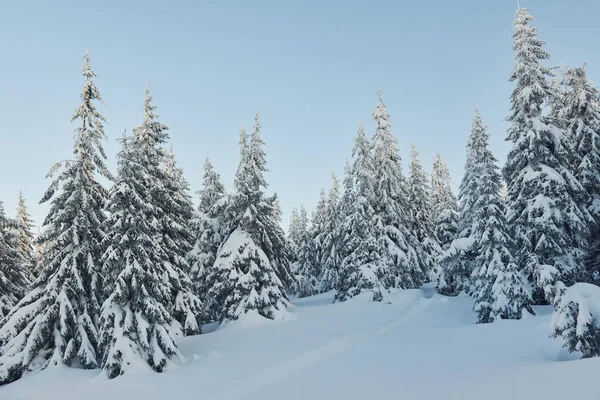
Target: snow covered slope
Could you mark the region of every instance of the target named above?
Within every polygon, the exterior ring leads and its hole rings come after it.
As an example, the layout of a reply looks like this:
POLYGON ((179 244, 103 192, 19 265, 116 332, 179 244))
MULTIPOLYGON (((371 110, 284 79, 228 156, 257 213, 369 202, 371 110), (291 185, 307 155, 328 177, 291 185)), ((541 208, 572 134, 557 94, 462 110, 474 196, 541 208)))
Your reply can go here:
POLYGON ((600 359, 581 360, 561 349, 561 342, 548 338, 551 309, 547 307, 537 308, 538 316, 519 321, 503 321, 485 325, 474 325, 475 315, 471 312, 472 300, 466 297, 448 298, 433 293, 429 286, 421 290, 399 291, 390 296, 391 304, 374 303, 362 296, 340 304, 331 304, 333 296, 328 294, 297 300, 291 310, 292 318, 285 321, 242 319, 210 333, 181 340, 180 348, 188 360, 186 365, 160 375, 143 368, 138 371, 110 381, 98 372, 55 367, 0 388, 0 400, 60 399, 65 400, 150 399, 279 399, 291 400, 322 399, 445 399, 476 400, 535 399, 598 398, 597 377, 600 366, 600 359))

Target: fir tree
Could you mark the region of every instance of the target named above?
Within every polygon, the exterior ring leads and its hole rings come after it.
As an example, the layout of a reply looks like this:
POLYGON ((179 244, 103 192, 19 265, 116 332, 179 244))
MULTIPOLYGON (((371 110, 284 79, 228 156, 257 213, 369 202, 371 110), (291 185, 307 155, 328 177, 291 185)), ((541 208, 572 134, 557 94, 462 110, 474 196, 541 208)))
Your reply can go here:
POLYGON ((473 122, 472 133, 469 142, 467 167, 473 175, 465 174, 465 178, 471 179, 474 186, 465 186, 466 201, 472 200, 471 225, 465 229, 471 230, 470 235, 473 239, 476 258, 474 264, 467 266, 471 276, 462 277, 472 286, 475 299, 474 309, 478 314, 478 322, 485 323, 500 319, 520 319, 524 310, 531 312, 531 298, 526 280, 514 261, 509 249, 511 241, 506 224, 504 203, 500 197, 501 179, 496 159, 489 149, 489 136, 478 109, 473 122))
POLYGON ((27 266, 22 261, 22 257, 19 251, 20 245, 18 234, 19 225, 18 221, 7 218, 4 212, 4 205, 0 201, 0 322, 19 301, 24 296, 29 283, 27 266))
POLYGON ((600 282, 600 275, 598 268, 600 241, 600 175, 598 171, 600 171, 600 110, 597 106, 599 95, 598 90, 587 80, 585 68, 573 68, 565 72, 564 77, 565 84, 569 89, 564 97, 564 105, 561 116, 566 123, 568 143, 572 145, 572 171, 587 193, 587 202, 579 206, 585 208, 592 214, 594 221, 589 224, 590 238, 591 258, 587 260, 587 271, 576 278, 580 280, 600 282))
POLYGON ((471 277, 477 264, 476 260, 478 253, 477 242, 473 236, 474 230, 479 222, 476 215, 478 211, 475 204, 482 195, 483 184, 482 179, 484 178, 482 169, 489 168, 489 160, 494 157, 487 148, 488 144, 488 135, 478 108, 473 119, 471 130, 466 149, 466 160, 463 177, 459 189, 459 212, 457 240, 451 242, 449 249, 443 255, 440 260, 442 271, 437 288, 440 293, 447 295, 456 295, 463 290, 472 295, 475 291, 471 277))
POLYGON ((340 191, 339 182, 335 174, 336 173, 332 173, 332 185, 330 189, 326 206, 321 247, 322 256, 320 264, 322 267, 320 279, 321 285, 321 291, 325 292, 331 290, 336 286, 336 282, 338 278, 339 258, 339 242, 337 234, 340 216, 340 191))
POLYGON ((35 225, 29 213, 25 204, 25 200, 21 190, 19 194, 16 219, 17 225, 17 249, 25 269, 30 276, 34 277, 37 275, 34 242, 34 235, 32 231, 35 225))
POLYGON ((187 192, 188 188, 182 173, 175 164, 174 159, 170 158, 163 146, 169 138, 167 127, 158 121, 158 116, 148 88, 146 86, 142 124, 135 128, 131 140, 131 145, 139 151, 141 163, 147 174, 153 178, 154 186, 150 187, 150 203, 154 212, 149 216, 155 229, 152 235, 162 249, 163 278, 171 293, 169 311, 180 325, 185 335, 200 333, 200 320, 202 313, 202 303, 193 293, 192 283, 188 276, 189 266, 185 257, 191 248, 190 242, 191 238, 190 222, 193 209, 187 192))
POLYGON ((412 143, 411 150, 411 161, 409 170, 408 185, 408 202, 411 225, 410 229, 414 234, 421 245, 420 269, 425 272, 430 280, 435 281, 439 273, 437 261, 441 251, 435 235, 435 229, 431 214, 430 191, 427 176, 423 169, 419 159, 419 154, 416 146, 412 143))
POLYGON ((215 283, 209 290, 208 296, 218 300, 220 309, 219 321, 235 320, 247 313, 256 313, 267 318, 280 318, 289 304, 284 291, 285 286, 292 286, 293 280, 289 266, 288 250, 283 232, 273 217, 273 202, 265 196, 264 189, 268 186, 263 175, 267 171, 265 154, 262 148, 264 142, 260 136, 261 128, 257 114, 254 129, 248 141, 245 137, 240 141, 242 155, 234 183, 235 190, 230 200, 226 214, 230 220, 228 237, 219 249, 214 266, 208 279, 215 283))
POLYGON ((300 227, 300 223, 298 210, 295 206, 292 210, 289 225, 287 236, 294 262, 297 260, 298 251, 300 242, 302 239, 302 233, 300 227))
POLYGON ((432 192, 431 196, 432 200, 432 215, 436 228, 436 236, 442 250, 447 250, 457 234, 458 226, 458 206, 457 201, 451 189, 449 170, 439 153, 435 157, 432 172, 432 192))
POLYGON ((324 242, 326 234, 327 206, 327 198, 325 190, 321 188, 319 200, 311 216, 311 227, 310 231, 311 243, 311 247, 313 251, 311 263, 315 266, 318 278, 322 275, 323 269, 322 261, 324 258, 324 242))
MULTIPOLYGON (((50 210, 43 224, 44 230, 39 239, 47 247, 40 263, 41 269, 32 289, 6 317, 0 332, 0 383, 7 383, 18 379, 27 372, 42 369, 51 364, 79 365, 84 368, 97 368, 99 364, 97 323, 101 301, 101 281, 97 261, 101 256, 102 224, 106 218, 103 210, 106 200, 107 192, 96 180, 97 173, 111 177, 104 163, 105 157, 101 142, 105 137, 103 127, 104 117, 95 109, 94 100, 101 101, 99 92, 91 80, 96 76, 89 66, 89 56, 87 52, 84 58, 83 74, 85 81, 81 94, 82 103, 75 111, 72 120, 79 120, 80 126, 75 130, 74 159, 62 164, 63 168, 42 198, 43 203, 50 201, 50 210)), ((53 175, 62 165, 59 164, 50 170, 49 176, 53 175)))
POLYGON ((346 176, 344 180, 345 193, 342 199, 341 210, 343 217, 340 227, 342 242, 341 250, 343 255, 340 265, 335 302, 342 302, 365 291, 372 291, 374 301, 381 301, 386 288, 378 273, 383 268, 378 240, 381 235, 377 233, 378 226, 374 224, 375 210, 373 210, 375 178, 372 161, 371 146, 364 132, 363 125, 359 125, 358 132, 354 142, 352 167, 346 169, 346 176))
POLYGON ((313 262, 313 257, 311 243, 311 238, 308 223, 307 211, 302 205, 297 217, 297 244, 297 259, 294 263, 292 268, 295 275, 296 284, 294 291, 298 297, 307 297, 319 293, 320 287, 316 268, 313 262))
POLYGON ((581 272, 582 261, 587 243, 590 215, 585 208, 579 206, 584 203, 586 193, 576 177, 569 171, 569 145, 564 132, 555 118, 543 116, 542 111, 550 93, 549 70, 540 63, 550 56, 543 48, 543 42, 538 38, 537 29, 531 26, 532 18, 527 9, 518 8, 514 24, 513 47, 517 63, 509 79, 516 85, 511 97, 511 112, 508 118, 510 124, 507 137, 513 144, 503 171, 504 177, 508 185, 507 218, 518 264, 533 287, 533 298, 536 303, 552 302, 556 294, 555 285, 558 280, 571 284, 581 272))
POLYGON ((415 288, 420 286, 425 277, 424 271, 421 270, 418 260, 420 246, 413 234, 407 228, 409 224, 408 213, 408 196, 405 179, 401 167, 401 160, 396 146, 397 140, 391 133, 390 117, 382 98, 382 94, 378 93, 379 101, 373 113, 377 126, 372 142, 372 160, 374 179, 373 192, 374 223, 382 228, 377 238, 382 258, 382 263, 376 272, 379 279, 385 287, 415 288))
POLYGON ((194 293, 205 303, 206 316, 205 320, 209 322, 216 321, 220 312, 214 299, 207 297, 207 293, 214 283, 206 279, 211 275, 210 271, 214 264, 219 246, 224 240, 226 224, 222 211, 227 201, 227 195, 219 175, 214 169, 208 157, 204 165, 203 189, 199 191, 200 203, 193 223, 196 234, 196 241, 194 247, 187 257, 191 266, 190 277, 194 285, 194 293))
MULTIPOLYGON (((125 373, 126 369, 140 359, 158 372, 163 371, 169 362, 180 362, 181 356, 174 340, 176 332, 172 332, 173 317, 170 313, 172 303, 170 287, 163 282, 163 261, 168 258, 159 242, 156 234, 154 205, 151 190, 160 185, 156 177, 149 173, 140 148, 124 137, 118 159, 118 177, 110 193, 108 209, 110 216, 107 222, 106 250, 104 254, 104 274, 107 280, 114 283, 107 287, 107 299, 103 304, 100 324, 101 335, 100 348, 103 355, 102 366, 110 379, 125 373)), ((191 319, 195 324, 195 315, 191 319)))

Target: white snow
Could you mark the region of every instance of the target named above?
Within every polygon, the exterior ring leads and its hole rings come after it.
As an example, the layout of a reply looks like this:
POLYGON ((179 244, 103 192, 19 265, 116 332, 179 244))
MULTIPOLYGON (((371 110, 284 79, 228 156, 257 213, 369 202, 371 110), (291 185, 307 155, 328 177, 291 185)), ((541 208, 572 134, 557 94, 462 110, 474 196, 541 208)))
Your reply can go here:
POLYGON ((597 398, 597 372, 600 368, 600 359, 578 360, 579 355, 566 353, 560 340, 548 339, 551 307, 536 307, 537 315, 516 321, 501 321, 491 324, 475 324, 476 315, 471 311, 473 302, 468 296, 446 297, 435 294, 430 285, 422 289, 392 292, 386 304, 372 302, 370 294, 363 294, 343 303, 332 304, 332 293, 295 300, 291 319, 271 321, 251 315, 216 330, 205 328, 207 334, 179 339, 180 350, 187 359, 185 363, 162 374, 139 371, 109 381, 99 370, 90 371, 61 367, 52 367, 0 388, 0 400, 42 399, 85 400, 128 399, 236 399, 261 400, 352 399, 487 400, 597 398))

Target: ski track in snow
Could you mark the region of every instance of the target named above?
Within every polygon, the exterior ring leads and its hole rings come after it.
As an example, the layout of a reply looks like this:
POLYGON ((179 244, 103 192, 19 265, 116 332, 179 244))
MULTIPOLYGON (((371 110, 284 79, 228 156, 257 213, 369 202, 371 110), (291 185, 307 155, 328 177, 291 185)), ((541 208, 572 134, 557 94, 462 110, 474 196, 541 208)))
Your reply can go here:
POLYGON ((353 334, 346 335, 330 341, 324 345, 305 352, 290 359, 252 374, 235 382, 229 382, 226 388, 218 387, 205 392, 208 399, 240 399, 277 381, 357 345, 370 337, 383 334, 403 324, 426 309, 431 303, 431 299, 424 296, 422 290, 414 294, 415 298, 390 322, 381 328, 373 328, 353 334))

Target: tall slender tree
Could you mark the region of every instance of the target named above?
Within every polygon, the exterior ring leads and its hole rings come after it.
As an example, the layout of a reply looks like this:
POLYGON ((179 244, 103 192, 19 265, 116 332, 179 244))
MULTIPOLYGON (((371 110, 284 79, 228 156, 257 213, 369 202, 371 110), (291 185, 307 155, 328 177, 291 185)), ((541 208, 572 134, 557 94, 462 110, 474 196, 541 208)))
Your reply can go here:
POLYGON ((340 217, 340 191, 339 182, 335 174, 336 173, 332 173, 332 185, 329 191, 325 215, 324 231, 322 243, 322 252, 321 265, 322 267, 320 279, 322 292, 332 290, 335 286, 338 278, 340 257, 339 250, 339 239, 337 234, 340 217))
POLYGON ((423 169, 419 157, 419 153, 414 143, 411 145, 411 161, 409 169, 408 186, 408 204, 411 224, 410 229, 414 234, 421 245, 421 251, 419 259, 420 265, 420 269, 425 272, 429 280, 435 281, 439 273, 439 267, 437 261, 441 251, 436 239, 434 222, 431 217, 431 208, 430 189, 426 173, 423 169))
POLYGON ((468 146, 467 167, 472 174, 465 173, 465 201, 472 201, 473 212, 468 217, 472 218, 470 226, 465 227, 473 241, 472 255, 476 256, 475 262, 467 265, 468 276, 460 276, 464 280, 463 287, 470 286, 475 299, 474 309, 478 314, 478 322, 486 323, 499 319, 520 319, 524 310, 532 312, 531 305, 532 301, 526 279, 515 263, 510 250, 511 241, 506 223, 504 203, 500 195, 501 179, 496 160, 489 148, 489 135, 478 110, 473 121, 473 127, 468 146))
POLYGON ((151 218, 154 228, 153 236, 163 251, 162 268, 164 281, 168 286, 171 293, 169 311, 181 326, 182 332, 187 335, 199 333, 202 313, 202 303, 193 293, 192 283, 188 276, 189 266, 185 258, 191 247, 189 243, 191 234, 189 226, 193 209, 187 191, 187 185, 181 172, 169 157, 164 146, 169 138, 167 127, 158 121, 158 116, 149 88, 146 86, 142 124, 134 129, 130 144, 138 149, 140 156, 140 162, 148 175, 152 176, 155 184, 149 188, 153 213, 147 217, 151 218))
POLYGON ((262 148, 264 143, 260 136, 261 126, 256 115, 254 129, 248 141, 244 136, 240 141, 242 157, 236 175, 234 185, 235 190, 230 199, 226 213, 230 219, 228 237, 220 247, 209 279, 216 283, 210 288, 208 296, 219 300, 219 321, 235 320, 247 313, 255 313, 270 319, 282 317, 289 303, 285 294, 285 286, 291 287, 294 281, 290 270, 285 238, 283 232, 273 217, 273 202, 263 194, 267 184, 263 175, 267 171, 265 154, 262 148))
POLYGON ((200 203, 193 224, 196 239, 194 247, 188 255, 188 260, 191 267, 190 277, 194 285, 194 292, 203 302, 205 306, 205 320, 212 322, 218 318, 218 302, 206 295, 214 283, 206 279, 212 275, 210 271, 214 264, 219 246, 224 241, 226 233, 226 221, 222 212, 227 203, 227 193, 221 181, 220 175, 216 172, 208 157, 204 165, 203 189, 199 191, 200 203))
POLYGON ((22 261, 22 257, 19 252, 18 227, 18 222, 7 217, 4 212, 4 205, 0 201, 0 322, 9 312, 23 297, 29 284, 29 273, 22 261))
POLYGON ((363 128, 360 124, 354 143, 352 168, 346 168, 346 176, 344 180, 345 191, 341 207, 344 218, 340 226, 342 238, 342 252, 344 256, 341 261, 335 296, 335 302, 341 302, 367 291, 372 292, 374 301, 381 301, 387 286, 379 279, 382 275, 379 271, 383 268, 378 240, 381 235, 376 231, 382 228, 374 223, 375 209, 373 210, 375 178, 372 160, 371 147, 363 128))
POLYGON ((42 203, 50 202, 50 210, 43 224, 44 230, 39 239, 46 247, 41 263, 41 270, 29 294, 5 317, 4 324, 0 330, 0 383, 7 383, 19 379, 24 373, 45 368, 50 364, 78 365, 84 368, 97 368, 99 364, 97 323, 102 299, 98 260, 101 254, 101 241, 104 234, 102 225, 106 217, 103 210, 108 193, 96 179, 97 174, 112 178, 104 163, 105 157, 101 142, 105 137, 103 126, 104 118, 96 109, 94 102, 101 101, 100 93, 92 81, 96 75, 90 68, 88 52, 84 57, 83 75, 85 80, 81 93, 81 103, 75 111, 72 120, 78 120, 80 126, 75 130, 74 159, 57 165, 50 170, 49 177, 63 167, 42 198, 42 203))
POLYGON ((35 226, 30 214, 27 209, 22 191, 20 191, 19 194, 16 218, 17 226, 17 249, 24 267, 29 275, 34 278, 37 275, 35 254, 33 229, 35 226))
POLYGON ((458 226, 458 206, 457 201, 451 189, 450 174, 447 166, 439 153, 434 158, 432 173, 432 214, 436 228, 436 234, 440 246, 443 250, 447 250, 457 234, 458 226))
MULTIPOLYGON (((447 295, 455 295, 464 290, 470 294, 474 293, 473 281, 471 277, 477 265, 478 249, 476 240, 473 234, 479 222, 475 204, 482 195, 484 185, 482 168, 488 168, 489 158, 493 157, 487 148, 489 136, 478 109, 476 109, 466 149, 466 160, 463 177, 459 189, 459 214, 456 240, 452 241, 448 249, 440 259, 442 270, 437 288, 440 293, 447 295)), ((489 175, 484 178, 489 180, 489 175)))
MULTIPOLYGON (((100 348, 103 355, 102 366, 110 379, 125 373, 129 366, 140 360, 159 372, 163 371, 169 363, 182 361, 175 339, 176 333, 172 328, 174 321, 170 311, 172 306, 171 289, 162 279, 164 260, 168 259, 156 233, 156 213, 151 190, 162 183, 148 170, 143 158, 142 148, 130 139, 123 138, 121 151, 118 155, 118 176, 109 196, 108 211, 110 215, 106 223, 106 250, 104 254, 104 275, 111 284, 106 287, 107 300, 103 303, 100 325, 100 348)), ((193 325, 197 321, 193 314, 190 319, 193 325)))
POLYGON ((551 91, 548 78, 552 73, 540 62, 551 57, 543 48, 543 43, 538 37, 537 29, 531 25, 532 18, 527 9, 518 8, 514 23, 513 48, 515 54, 516 64, 509 81, 516 83, 511 98, 511 108, 507 138, 513 145, 502 173, 508 185, 507 216, 511 236, 515 239, 515 253, 519 267, 523 270, 534 290, 533 297, 535 303, 553 302, 556 292, 555 286, 558 280, 570 285, 581 272, 591 218, 589 212, 582 206, 586 193, 579 181, 570 171, 569 160, 569 145, 564 131, 554 117, 543 116, 543 109, 551 91))
POLYGON ((381 92, 378 92, 379 101, 373 113, 373 117, 377 125, 372 141, 372 160, 374 179, 373 191, 374 189, 373 206, 375 212, 374 219, 375 224, 382 227, 378 241, 381 248, 382 262, 381 267, 377 272, 379 279, 385 287, 416 288, 421 284, 425 276, 419 265, 418 258, 420 246, 415 237, 409 229, 407 184, 401 168, 401 160, 397 147, 397 140, 391 133, 391 126, 390 117, 383 100, 381 92))
POLYGON ((319 293, 320 286, 317 274, 317 270, 313 262, 314 258, 312 253, 310 229, 309 231, 307 211, 302 205, 298 214, 297 229, 297 259, 293 265, 293 269, 295 276, 296 283, 294 293, 299 297, 307 297, 319 293))
POLYGON ((564 75, 564 80, 568 89, 564 97, 564 105, 561 116, 566 125, 568 142, 572 146, 572 171, 583 187, 587 195, 586 202, 579 205, 591 213, 594 220, 589 225, 590 235, 589 241, 591 260, 588 256, 586 271, 578 275, 577 280, 600 283, 600 273, 598 269, 598 265, 600 250, 600 175, 598 171, 600 171, 600 108, 596 105, 600 98, 598 90, 587 80, 585 68, 574 68, 566 71, 564 75))

